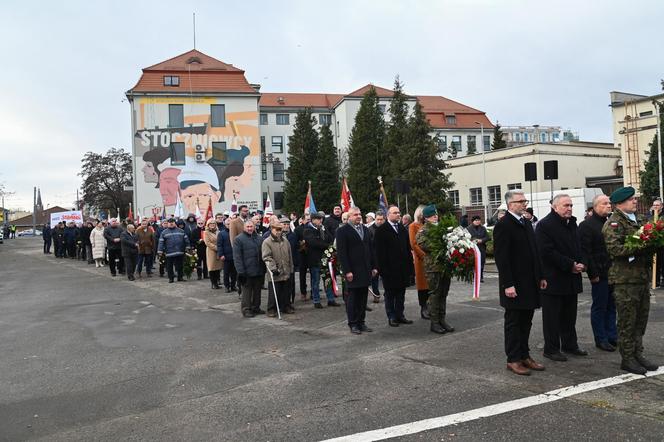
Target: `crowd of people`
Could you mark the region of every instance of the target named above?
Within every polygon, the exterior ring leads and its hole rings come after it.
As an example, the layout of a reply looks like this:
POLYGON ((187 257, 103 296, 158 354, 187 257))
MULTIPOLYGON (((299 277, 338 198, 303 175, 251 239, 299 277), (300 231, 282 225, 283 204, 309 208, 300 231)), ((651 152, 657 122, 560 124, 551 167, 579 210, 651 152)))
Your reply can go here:
MULTIPOLYGON (((352 335, 373 332, 366 324, 366 312, 383 297, 389 327, 413 324, 404 314, 406 288, 416 285, 421 318, 428 321, 432 333, 443 334, 455 331, 447 317, 447 298, 452 278, 442 271, 432 250, 427 229, 439 222, 435 205, 418 206, 412 218, 393 205, 385 212, 367 213, 365 219, 357 206, 344 212, 336 205, 328 216, 320 212, 265 218, 259 213, 251 214, 247 206, 240 206, 237 213, 220 213, 206 221, 191 214, 185 219, 143 220, 136 227, 130 219, 121 224, 117 220, 89 222, 82 226, 60 224, 44 230, 44 253, 49 253, 52 241, 57 258, 83 259, 98 266, 108 265, 111 275, 126 274, 128 279, 152 277, 155 269, 171 283, 184 280, 185 260, 190 260, 199 280, 209 278, 212 288, 239 292, 242 316, 293 314, 296 295, 296 273, 299 273, 299 294, 302 301, 311 301, 315 309, 343 306, 338 296, 344 300, 348 326, 352 335), (325 264, 330 260, 337 262, 341 285, 339 291, 325 264), (261 307, 261 289, 268 288, 267 312, 261 307)), ((529 341, 535 309, 542 308, 544 358, 565 363, 570 355, 584 357, 589 353, 579 346, 576 330, 578 294, 582 292, 582 273, 586 273, 592 288, 591 322, 596 348, 610 352, 620 349, 623 370, 641 374, 659 367, 644 357, 642 340, 648 319, 651 254, 628 251, 623 244, 644 222, 637 214, 633 188, 621 188, 610 196, 595 196, 591 213, 578 226, 572 212, 572 199, 566 194, 557 194, 551 202, 551 212, 540 220, 535 218, 522 191, 512 190, 505 195, 506 210, 502 211, 490 236, 480 217, 462 220, 480 252, 483 280, 487 244, 494 240, 494 255, 499 277, 500 304, 504 309, 504 336, 507 369, 521 376, 546 369, 530 355, 529 341)))

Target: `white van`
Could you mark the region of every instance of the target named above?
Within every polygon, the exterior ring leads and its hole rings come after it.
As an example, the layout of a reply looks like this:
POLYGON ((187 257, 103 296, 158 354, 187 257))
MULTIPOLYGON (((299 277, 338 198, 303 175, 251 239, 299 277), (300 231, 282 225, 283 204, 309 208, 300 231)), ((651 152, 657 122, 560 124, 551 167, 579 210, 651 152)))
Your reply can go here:
MULTIPOLYGON (((586 208, 592 207, 592 201, 595 196, 604 194, 600 188, 579 188, 577 189, 553 190, 553 196, 560 194, 568 194, 572 200, 573 206, 573 214, 577 219, 577 224, 584 220, 586 208)), ((524 190, 525 196, 529 201, 528 206, 533 209, 533 213, 539 220, 550 213, 551 209, 550 200, 553 198, 551 192, 541 192, 531 194, 524 190)), ((491 220, 496 221, 498 210, 506 210, 506 204, 503 202, 494 212, 491 220)))

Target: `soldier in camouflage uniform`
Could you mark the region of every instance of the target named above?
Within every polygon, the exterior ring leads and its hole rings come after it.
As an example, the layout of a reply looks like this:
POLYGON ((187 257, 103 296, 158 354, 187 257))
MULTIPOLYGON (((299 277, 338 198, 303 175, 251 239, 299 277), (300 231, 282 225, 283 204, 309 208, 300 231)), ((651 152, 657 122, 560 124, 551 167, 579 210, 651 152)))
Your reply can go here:
POLYGON ((425 253, 424 265, 429 292, 429 311, 431 323, 430 330, 435 333, 442 334, 455 331, 450 324, 446 322, 446 301, 450 286, 451 278, 441 273, 438 267, 432 258, 427 244, 426 235, 429 226, 438 222, 438 216, 435 205, 428 205, 423 210, 423 215, 425 219, 425 225, 416 236, 416 241, 418 245, 425 253))
POLYGON ((650 305, 649 283, 652 270, 652 251, 629 251, 624 247, 627 237, 634 234, 645 222, 641 216, 636 215, 637 202, 634 196, 635 190, 631 187, 623 187, 612 193, 610 200, 615 206, 615 210, 605 224, 602 230, 608 252, 612 260, 612 264, 609 270, 609 284, 613 284, 618 320, 618 345, 622 358, 621 369, 637 374, 645 374, 647 370, 655 370, 659 367, 646 359, 643 355, 642 338, 646 329, 650 305))

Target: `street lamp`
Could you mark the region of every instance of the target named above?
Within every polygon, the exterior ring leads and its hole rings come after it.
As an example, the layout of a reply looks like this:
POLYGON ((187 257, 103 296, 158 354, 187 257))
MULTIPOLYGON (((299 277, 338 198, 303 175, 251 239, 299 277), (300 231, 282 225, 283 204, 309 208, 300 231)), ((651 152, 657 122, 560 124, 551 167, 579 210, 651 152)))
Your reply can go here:
POLYGON ((488 193, 486 185, 486 166, 485 159, 484 136, 484 132, 483 123, 475 120, 475 124, 480 125, 481 135, 482 161, 483 173, 483 185, 481 195, 482 193, 482 200, 484 208, 484 222, 488 223, 487 205, 488 199, 488 193), (485 192, 487 192, 487 197, 485 200, 485 192))

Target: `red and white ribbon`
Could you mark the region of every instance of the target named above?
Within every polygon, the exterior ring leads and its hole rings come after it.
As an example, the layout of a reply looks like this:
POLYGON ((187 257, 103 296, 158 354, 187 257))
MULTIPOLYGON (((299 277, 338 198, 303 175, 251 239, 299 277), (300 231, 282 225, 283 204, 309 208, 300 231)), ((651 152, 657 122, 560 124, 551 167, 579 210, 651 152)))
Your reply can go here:
POLYGON ((481 273, 481 253, 479 248, 477 244, 473 244, 475 265, 474 265, 473 288, 473 300, 479 300, 480 287, 481 273))
POLYGON ((334 271, 334 267, 331 258, 328 262, 328 268, 330 273, 331 279, 332 289, 335 297, 338 297, 338 289, 335 272, 334 271))

